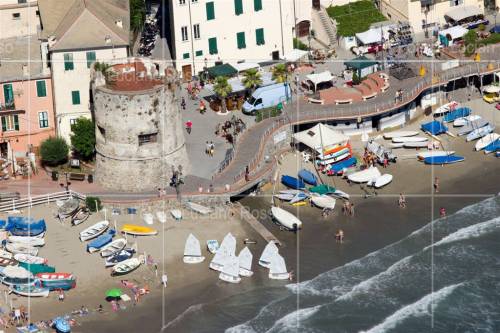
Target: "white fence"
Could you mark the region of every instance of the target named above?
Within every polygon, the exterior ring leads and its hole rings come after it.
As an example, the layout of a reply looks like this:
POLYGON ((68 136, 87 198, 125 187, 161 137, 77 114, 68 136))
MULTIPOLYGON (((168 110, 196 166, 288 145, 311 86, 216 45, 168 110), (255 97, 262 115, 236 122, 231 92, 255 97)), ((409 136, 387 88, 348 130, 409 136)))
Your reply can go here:
POLYGON ((45 204, 59 200, 65 200, 74 197, 83 200, 87 199, 85 195, 69 190, 71 191, 66 191, 46 194, 37 196, 32 196, 22 197, 18 199, 13 199, 5 201, 0 203, 0 212, 4 212, 13 211, 17 210, 21 208, 32 207, 36 205, 45 204))

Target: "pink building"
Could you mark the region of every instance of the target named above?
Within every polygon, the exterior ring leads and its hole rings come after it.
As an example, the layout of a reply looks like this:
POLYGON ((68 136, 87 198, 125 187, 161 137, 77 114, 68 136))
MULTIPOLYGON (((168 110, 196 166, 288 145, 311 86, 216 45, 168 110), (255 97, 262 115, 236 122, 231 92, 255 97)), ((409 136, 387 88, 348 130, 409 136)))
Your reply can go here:
POLYGON ((50 72, 46 65, 45 57, 41 56, 41 48, 36 36, 32 36, 28 38, 13 38, 0 40, 0 44, 7 46, 0 49, 0 58, 2 62, 0 69, 0 119, 1 123, 0 142, 0 156, 2 160, 2 169, 0 169, 0 177, 19 170, 29 153, 33 152, 37 155, 42 141, 51 136, 55 136, 55 129, 54 112, 50 72), (9 169, 5 165, 9 163, 9 169))

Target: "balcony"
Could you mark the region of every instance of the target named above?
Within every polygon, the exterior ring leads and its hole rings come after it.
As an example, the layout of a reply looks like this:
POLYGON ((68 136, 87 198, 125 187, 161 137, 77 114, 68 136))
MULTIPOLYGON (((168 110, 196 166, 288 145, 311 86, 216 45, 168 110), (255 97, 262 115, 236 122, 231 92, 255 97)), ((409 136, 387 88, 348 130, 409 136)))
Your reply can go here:
POLYGON ((12 100, 12 102, 4 104, 1 104, 0 102, 0 111, 11 111, 16 110, 15 104, 12 100))

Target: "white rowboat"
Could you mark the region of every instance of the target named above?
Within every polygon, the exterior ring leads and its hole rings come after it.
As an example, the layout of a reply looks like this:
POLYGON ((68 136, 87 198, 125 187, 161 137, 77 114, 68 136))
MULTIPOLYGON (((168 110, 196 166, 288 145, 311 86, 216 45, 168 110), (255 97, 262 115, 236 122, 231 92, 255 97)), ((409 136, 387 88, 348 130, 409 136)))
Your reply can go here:
POLYGON ((424 142, 410 142, 404 143, 404 147, 407 148, 423 148, 428 147, 429 143, 426 141, 424 142))
POLYGON ((177 209, 172 209, 170 212, 172 216, 175 220, 181 220, 182 218, 182 214, 181 210, 177 209))
POLYGON ((417 131, 396 131, 392 132, 384 133, 384 138, 387 139, 391 139, 397 137, 410 137, 418 135, 419 132, 417 131))
POLYGON ((379 170, 375 167, 371 167, 364 170, 348 175, 348 179, 353 182, 358 183, 365 183, 380 176, 381 176, 381 174, 379 170))
POLYGON ((14 255, 14 259, 18 261, 19 262, 23 262, 29 264, 45 264, 47 263, 47 259, 40 257, 27 254, 19 253, 14 255))
POLYGON ((101 221, 80 232, 80 240, 82 241, 86 241, 94 238, 100 235, 106 231, 108 229, 109 225, 109 221, 104 220, 106 221, 101 221))
POLYGON ((28 254, 34 256, 38 255, 38 248, 25 244, 21 243, 7 243, 6 246, 7 251, 8 251, 14 254, 28 254))
POLYGON ((500 135, 496 133, 491 133, 486 135, 476 142, 475 149, 477 151, 479 151, 483 149, 490 144, 500 138, 500 135))
POLYGON ((159 222, 163 224, 166 223, 167 217, 167 216, 164 211, 157 211, 156 214, 156 216, 159 222))
POLYGON ((124 249, 127 244, 127 240, 123 238, 119 238, 114 240, 110 243, 103 247, 100 252, 101 257, 108 257, 121 250, 124 249))
POLYGON ((311 198, 312 203, 318 207, 324 209, 329 209, 333 210, 335 206, 336 202, 337 201, 333 198, 327 195, 313 195, 311 198))
POLYGON ((302 227, 302 223, 296 216, 291 213, 281 208, 277 207, 272 207, 271 209, 271 213, 275 220, 285 227, 286 228, 290 230, 301 229, 302 227))
POLYGON ((400 143, 417 142, 423 142, 428 140, 427 137, 419 136, 415 136, 413 137, 396 137, 392 139, 392 142, 396 143, 400 143))
POLYGON ((112 268, 112 275, 123 275, 128 273, 131 272, 136 269, 141 265, 141 261, 137 258, 132 258, 121 262, 116 265, 112 268))
POLYGON ((7 240, 12 243, 19 243, 26 244, 32 246, 44 246, 45 242, 44 238, 35 237, 15 236, 9 236, 7 240))

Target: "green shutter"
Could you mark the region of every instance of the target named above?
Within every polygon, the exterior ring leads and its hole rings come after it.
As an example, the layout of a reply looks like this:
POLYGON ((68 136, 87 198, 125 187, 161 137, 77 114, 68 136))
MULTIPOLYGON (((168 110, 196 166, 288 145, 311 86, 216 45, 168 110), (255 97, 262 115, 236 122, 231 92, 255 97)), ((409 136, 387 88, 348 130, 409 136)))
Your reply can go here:
POLYGON ((64 56, 64 67, 66 71, 71 70, 75 69, 74 68, 73 58, 73 54, 69 53, 65 53, 64 56))
POLYGON ((45 81, 38 81, 36 82, 37 92, 37 97, 46 97, 46 85, 45 81))
POLYGON ((214 2, 207 2, 206 4, 206 8, 207 20, 211 20, 215 19, 215 15, 214 2))
POLYGON ((203 55, 203 51, 201 50, 199 50, 195 52, 195 55, 198 56, 202 56, 203 55))
POLYGON ((259 11, 262 10, 263 6, 262 8, 262 0, 254 0, 254 9, 255 11, 259 11))
POLYGON ((218 53, 217 44, 217 39, 214 37, 208 39, 209 47, 209 52, 211 55, 216 54, 218 53))
POLYGON ((242 0, 234 0, 235 12, 236 16, 237 15, 243 14, 243 5, 242 0))
POLYGON ((238 32, 237 35, 237 45, 238 49, 242 49, 246 48, 245 37, 245 33, 243 32, 238 32))
POLYGON ((93 51, 88 51, 90 52, 86 52, 87 66, 87 68, 90 68, 91 64, 96 61, 96 53, 93 51))
POLYGON ((184 53, 183 55, 183 59, 188 59, 190 56, 190 54, 188 53, 184 53))
POLYGON ((2 131, 5 131, 3 132, 7 131, 7 128, 6 117, 2 116, 1 119, 2 131))
POLYGON ((19 124, 18 115, 13 115, 14 123, 14 129, 17 131, 19 131, 19 124))
POLYGON ((264 33, 264 29, 262 28, 258 28, 260 29, 256 29, 256 44, 259 45, 263 45, 265 44, 264 33))
POLYGON ((9 104, 13 103, 14 99, 13 92, 12 84, 4 84, 3 86, 4 94, 4 98, 5 104, 9 104))
POLYGON ((79 105, 80 103, 80 95, 79 91, 72 91, 72 104, 75 105, 79 105))

